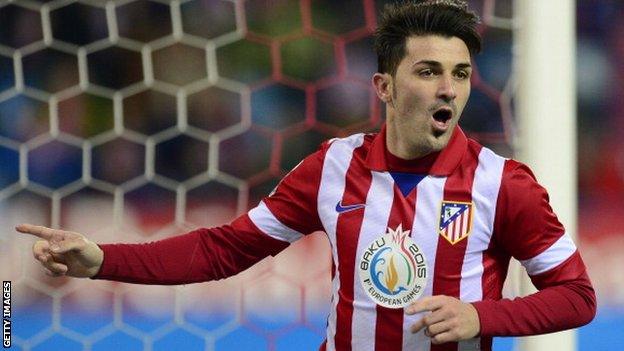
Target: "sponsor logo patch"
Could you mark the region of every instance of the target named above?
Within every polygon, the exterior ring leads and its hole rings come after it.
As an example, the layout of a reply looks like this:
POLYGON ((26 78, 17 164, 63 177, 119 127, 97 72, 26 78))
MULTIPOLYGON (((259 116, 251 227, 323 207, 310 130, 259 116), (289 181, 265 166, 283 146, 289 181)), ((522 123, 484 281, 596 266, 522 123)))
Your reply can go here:
POLYGON ((390 308, 403 308, 415 302, 423 293, 427 282, 428 268, 426 258, 420 249, 409 236, 409 231, 404 231, 401 224, 394 230, 388 228, 387 232, 368 245, 359 261, 359 275, 361 284, 369 297, 379 305, 390 308))

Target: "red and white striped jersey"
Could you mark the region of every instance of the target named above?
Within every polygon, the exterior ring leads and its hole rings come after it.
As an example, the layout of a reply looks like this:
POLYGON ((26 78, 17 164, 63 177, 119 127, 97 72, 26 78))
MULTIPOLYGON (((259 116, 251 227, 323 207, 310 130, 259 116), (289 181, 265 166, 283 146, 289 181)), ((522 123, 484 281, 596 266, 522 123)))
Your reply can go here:
MULTIPOLYGON (((204 229, 154 243, 135 245, 126 244, 100 245, 104 251, 104 262, 96 278, 152 284, 175 284, 220 279, 240 272, 268 255, 274 255, 308 233, 324 231, 329 239, 333 256, 332 297, 324 350, 384 351, 388 350, 433 351, 491 350, 492 336, 526 335, 544 333, 575 327, 588 322, 595 312, 595 296, 578 251, 549 206, 547 193, 536 181, 529 169, 518 162, 500 157, 490 150, 469 139, 457 128, 445 150, 414 161, 401 160, 386 151, 385 128, 378 134, 360 134, 327 142, 316 152, 305 159, 281 181, 277 188, 256 207, 230 224, 218 228, 204 229), (408 328, 423 315, 406 315, 402 308, 388 308, 394 301, 378 304, 371 297, 361 278, 362 261, 370 258, 371 244, 387 233, 408 233, 411 241, 417 245, 419 256, 411 257, 425 281, 419 294, 423 296, 448 295, 473 303, 479 314, 481 328, 480 337, 456 343, 433 346, 423 332, 412 334, 408 328), (510 258, 515 257, 523 264, 539 292, 530 296, 513 300, 502 299, 501 293, 510 258)), ((393 274, 382 283, 392 291, 401 278, 393 274)))
MULTIPOLYGON (((385 150, 385 130, 376 135, 359 134, 343 139, 332 139, 316 153, 306 159, 281 182, 274 193, 249 212, 250 219, 260 231, 279 240, 291 242, 310 232, 321 230, 326 232, 331 244, 334 265, 332 305, 328 320, 326 350, 430 350, 429 340, 423 333, 411 334, 408 328, 423 315, 407 316, 402 309, 383 308, 370 298, 358 278, 360 259, 368 246, 386 232, 399 226, 410 231, 410 236, 426 257, 429 272, 423 296, 443 294, 456 297, 464 301, 499 300, 510 256, 518 258, 533 277, 558 266, 575 254, 577 248, 549 207, 546 192, 536 183, 528 168, 514 161, 507 160, 465 136, 458 127, 449 144, 442 152, 414 162, 398 159, 385 150)), ((488 350, 492 341, 488 337, 460 342, 454 350, 488 350)), ((431 350, 446 350, 451 348, 432 346, 431 350)))

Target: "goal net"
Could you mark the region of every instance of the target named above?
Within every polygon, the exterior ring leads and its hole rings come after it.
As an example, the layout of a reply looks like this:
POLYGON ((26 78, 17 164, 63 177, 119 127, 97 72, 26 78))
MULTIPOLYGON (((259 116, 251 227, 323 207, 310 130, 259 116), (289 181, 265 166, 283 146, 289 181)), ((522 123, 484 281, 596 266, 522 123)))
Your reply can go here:
MULTIPOLYGON (((32 239, 18 236, 12 229, 18 223, 26 222, 83 232, 96 242, 146 242, 165 238, 202 226, 216 226, 226 223, 258 203, 294 165, 326 139, 379 128, 384 119, 383 108, 369 84, 376 65, 371 36, 385 1, 232 0, 44 1, 0 1, 0 229, 0 275, 13 283, 13 344, 16 349, 157 350, 291 350, 316 349, 324 337, 330 297, 331 254, 324 233, 310 235, 278 255, 228 280, 175 287, 141 286, 110 282, 46 277, 32 259, 32 239)), ((484 52, 476 58, 472 94, 461 124, 470 135, 504 156, 512 156, 514 78, 512 74, 512 0, 474 0, 470 5, 481 15, 484 52)), ((506 295, 518 294, 512 280, 506 295)))

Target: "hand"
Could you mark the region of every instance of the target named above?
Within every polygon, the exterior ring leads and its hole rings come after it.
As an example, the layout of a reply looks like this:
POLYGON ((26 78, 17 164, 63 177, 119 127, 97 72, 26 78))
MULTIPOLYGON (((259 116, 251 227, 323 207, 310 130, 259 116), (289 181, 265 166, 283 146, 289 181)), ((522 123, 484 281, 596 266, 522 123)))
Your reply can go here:
POLYGON ((469 303, 465 303, 455 298, 442 295, 421 298, 407 308, 405 312, 410 315, 425 311, 432 311, 410 327, 412 333, 416 333, 425 328, 425 335, 430 336, 432 344, 439 344, 469 339, 478 335, 480 331, 480 323, 477 311, 473 305, 469 303))
POLYGON ((91 277, 95 275, 99 272, 103 259, 103 252, 97 245, 86 238, 81 234, 74 232, 52 229, 46 227, 27 224, 21 224, 16 227, 16 230, 21 233, 30 234, 42 239, 37 241, 33 246, 33 255, 44 267, 47 275, 54 276, 91 277))

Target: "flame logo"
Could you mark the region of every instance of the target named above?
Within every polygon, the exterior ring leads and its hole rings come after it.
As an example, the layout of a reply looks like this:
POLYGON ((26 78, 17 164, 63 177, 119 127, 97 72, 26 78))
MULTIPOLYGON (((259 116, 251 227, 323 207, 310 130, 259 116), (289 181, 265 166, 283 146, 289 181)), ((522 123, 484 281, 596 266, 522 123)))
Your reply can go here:
POLYGON ((375 254, 371 262, 371 279, 376 288, 388 295, 396 295, 407 289, 399 284, 400 278, 394 259, 395 254, 391 247, 384 247, 375 254), (390 260, 385 269, 377 266, 382 265, 386 265, 387 260, 387 256, 390 256, 390 260))
POLYGON ((397 270, 394 261, 394 255, 392 255, 390 261, 390 262, 386 270, 386 275, 385 282, 388 289, 392 292, 394 292, 394 290, 397 284, 399 279, 397 270))

